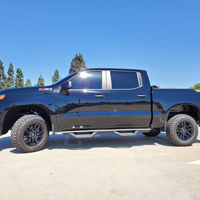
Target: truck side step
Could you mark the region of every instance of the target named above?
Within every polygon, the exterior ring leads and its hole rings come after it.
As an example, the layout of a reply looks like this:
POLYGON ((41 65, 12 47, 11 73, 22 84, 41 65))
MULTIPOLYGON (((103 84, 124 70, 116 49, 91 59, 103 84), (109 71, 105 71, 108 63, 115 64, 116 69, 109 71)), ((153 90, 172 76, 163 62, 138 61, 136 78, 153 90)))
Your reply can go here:
POLYGON ((68 134, 73 137, 78 139, 83 138, 89 138, 93 137, 98 133, 96 132, 82 134, 78 134, 71 132, 68 134))
POLYGON ((120 136, 135 136, 140 132, 138 131, 124 132, 116 131, 114 132, 114 133, 120 136))
POLYGON ((102 129, 98 130, 79 130, 63 131, 62 134, 65 135, 69 135, 73 137, 78 139, 83 138, 90 138, 94 137, 97 133, 114 133, 120 136, 135 136, 140 132, 148 132, 152 129, 148 128, 144 128, 142 129, 110 129, 100 130, 102 129))

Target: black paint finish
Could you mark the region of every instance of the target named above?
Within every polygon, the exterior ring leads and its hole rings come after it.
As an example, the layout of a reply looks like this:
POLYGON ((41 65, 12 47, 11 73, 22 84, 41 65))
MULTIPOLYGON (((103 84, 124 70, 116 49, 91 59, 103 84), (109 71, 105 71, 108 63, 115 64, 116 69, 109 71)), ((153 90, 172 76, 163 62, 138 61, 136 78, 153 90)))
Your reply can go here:
POLYGON ((198 90, 186 89, 151 89, 148 77, 146 71, 141 70, 111 69, 90 69, 77 72, 50 86, 40 87, 20 88, 14 89, 0 90, 0 94, 4 94, 5 96, 0 102, 0 135, 7 133, 17 119, 25 114, 29 114, 33 111, 43 117, 49 125, 48 127, 51 131, 51 124, 55 126, 55 131, 91 129, 128 128, 146 128, 150 127, 157 128, 163 128, 170 115, 177 112, 189 112, 198 121, 200 117, 200 93, 198 90), (84 72, 88 72, 90 71, 101 71, 105 72, 102 78, 102 89, 77 89, 61 90, 63 84, 84 72), (109 75, 110 71, 137 72, 140 76, 140 83, 137 88, 127 89, 115 89, 113 90, 109 84, 109 75))

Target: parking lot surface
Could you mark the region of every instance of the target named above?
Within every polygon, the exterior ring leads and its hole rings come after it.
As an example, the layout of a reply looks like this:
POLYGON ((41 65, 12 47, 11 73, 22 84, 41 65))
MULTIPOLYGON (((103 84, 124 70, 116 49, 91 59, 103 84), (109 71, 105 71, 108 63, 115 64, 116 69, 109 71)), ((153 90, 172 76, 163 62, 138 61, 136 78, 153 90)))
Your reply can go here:
POLYGON ((200 199, 200 135, 193 146, 185 147, 178 147, 171 144, 164 133, 162 133, 156 137, 147 137, 140 133, 134 137, 121 137, 114 134, 100 134, 90 139, 75 139, 70 136, 65 136, 58 133, 54 138, 51 134, 48 141, 43 150, 33 153, 21 153, 13 148, 10 139, 10 133, 0 138, 0 164, 1 168, 0 177, 0 199, 5 200, 24 199, 42 199, 49 200, 53 199, 90 200, 107 200, 112 199, 116 200, 121 199, 125 200, 142 199, 182 199, 180 200, 200 199))

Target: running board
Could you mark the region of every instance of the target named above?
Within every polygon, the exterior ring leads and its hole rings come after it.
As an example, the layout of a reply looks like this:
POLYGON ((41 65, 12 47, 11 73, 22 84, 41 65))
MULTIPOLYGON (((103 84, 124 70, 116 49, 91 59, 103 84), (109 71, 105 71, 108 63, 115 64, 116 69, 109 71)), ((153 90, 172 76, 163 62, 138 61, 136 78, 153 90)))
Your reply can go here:
POLYGON ((140 132, 138 131, 126 132, 122 132, 116 131, 114 133, 120 136, 135 136, 140 132))
POLYGON ((97 130, 83 130, 63 131, 62 134, 65 135, 69 135, 73 137, 78 139, 83 138, 90 138, 94 137, 97 133, 114 133, 120 136, 135 136, 140 132, 148 132, 152 129, 148 128, 145 128, 147 129, 113 129, 97 130))
POLYGON ((78 139, 83 138, 90 138, 96 135, 97 133, 98 132, 94 132, 90 134, 91 133, 82 134, 78 134, 71 132, 68 134, 73 137, 78 139))

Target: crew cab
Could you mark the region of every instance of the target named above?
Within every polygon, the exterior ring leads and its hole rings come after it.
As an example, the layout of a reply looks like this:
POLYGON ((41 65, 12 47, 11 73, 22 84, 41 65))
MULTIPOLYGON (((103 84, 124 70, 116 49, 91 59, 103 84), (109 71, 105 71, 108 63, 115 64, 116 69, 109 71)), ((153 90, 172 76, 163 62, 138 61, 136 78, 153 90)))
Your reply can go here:
POLYGON ((54 134, 61 131, 64 135, 70 135, 76 138, 90 138, 94 136, 98 133, 114 133, 121 136, 134 136, 140 132, 147 136, 157 136, 161 131, 166 132, 167 137, 174 145, 181 146, 187 146, 191 145, 196 141, 198 134, 198 127, 200 123, 200 90, 188 89, 160 89, 150 85, 149 79, 146 71, 135 69, 114 69, 96 68, 94 69, 84 69, 72 74, 52 85, 43 87, 35 87, 4 89, 0 91, 0 135, 4 135, 11 129, 11 140, 14 147, 22 152, 32 152, 42 149, 48 139, 50 130, 54 134))

